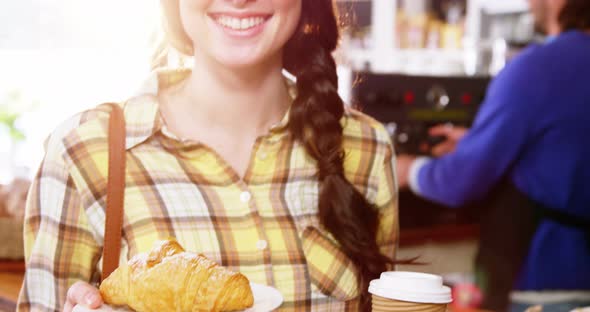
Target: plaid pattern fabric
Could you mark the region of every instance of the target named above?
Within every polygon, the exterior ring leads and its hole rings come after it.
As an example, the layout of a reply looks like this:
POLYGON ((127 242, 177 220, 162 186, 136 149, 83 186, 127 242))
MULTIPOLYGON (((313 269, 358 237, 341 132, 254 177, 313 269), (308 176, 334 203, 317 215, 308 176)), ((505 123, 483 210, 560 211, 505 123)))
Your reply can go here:
MULTIPOLYGON (((299 142, 294 141, 286 128, 287 117, 254 144, 249 169, 242 179, 211 149, 200 143, 180 140, 168 131, 158 112, 157 91, 186 77, 186 72, 161 71, 149 80, 141 94, 122 104, 127 124, 125 208, 121 262, 140 252, 148 251, 155 240, 174 237, 188 250, 201 253, 222 265, 245 274, 252 282, 275 286, 285 298, 280 311, 356 311, 359 290, 355 278, 355 269, 332 235, 321 227, 318 220, 318 196, 317 165, 299 142)), ((19 311, 60 311, 64 305, 67 289, 78 280, 97 282, 100 275, 108 162, 107 153, 107 136, 109 109, 104 105, 70 118, 48 138, 45 158, 31 188, 26 211, 25 238, 27 270, 18 305, 19 311)), ((381 124, 353 110, 349 110, 343 120, 346 177, 380 210, 379 244, 384 254, 393 258, 398 235, 396 183, 394 177, 394 155, 388 134, 381 124)))

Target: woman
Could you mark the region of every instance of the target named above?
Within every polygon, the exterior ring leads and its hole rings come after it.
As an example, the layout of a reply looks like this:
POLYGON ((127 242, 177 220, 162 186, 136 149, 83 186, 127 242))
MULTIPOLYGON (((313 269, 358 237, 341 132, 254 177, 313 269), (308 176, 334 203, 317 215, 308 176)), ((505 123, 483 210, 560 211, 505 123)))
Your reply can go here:
MULTIPOLYGON (((177 49, 194 57, 193 70, 159 70, 145 91, 123 104, 127 124, 126 151, 127 163, 123 236, 123 259, 148 250, 154 240, 174 236, 188 250, 200 252, 230 269, 242 272, 253 282, 272 285, 282 293, 284 300, 281 310, 367 310, 367 283, 391 266, 397 237, 397 197, 392 161, 394 155, 387 133, 379 123, 353 110, 346 110, 338 94, 335 62, 331 55, 337 44, 338 32, 332 0, 163 0, 169 42, 177 49), (296 84, 282 75, 283 67, 296 77, 296 84)), ((108 109, 100 107, 74 117, 53 133, 48 142, 47 153, 28 200, 26 227, 27 271, 18 306, 20 310, 70 310, 78 303, 97 308, 102 300, 92 284, 98 281, 104 222, 104 203, 106 183, 106 129, 108 109)))

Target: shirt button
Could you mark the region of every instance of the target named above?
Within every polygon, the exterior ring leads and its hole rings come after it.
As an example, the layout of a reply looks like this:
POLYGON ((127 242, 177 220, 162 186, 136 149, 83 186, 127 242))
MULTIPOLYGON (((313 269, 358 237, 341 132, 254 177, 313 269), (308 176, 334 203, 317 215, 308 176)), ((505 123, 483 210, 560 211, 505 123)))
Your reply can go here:
POLYGON ((251 196, 250 192, 246 191, 245 191, 240 194, 240 201, 243 201, 241 202, 246 203, 250 201, 251 197, 251 196))
POLYGON ((268 242, 265 240, 258 240, 256 244, 256 248, 261 251, 266 249, 268 245, 268 242))
POLYGON ((275 135, 270 137, 269 136, 268 141, 271 143, 277 143, 281 138, 277 135, 275 135))
POLYGON ((268 156, 268 154, 266 152, 262 151, 258 153, 258 159, 261 160, 265 160, 268 156))

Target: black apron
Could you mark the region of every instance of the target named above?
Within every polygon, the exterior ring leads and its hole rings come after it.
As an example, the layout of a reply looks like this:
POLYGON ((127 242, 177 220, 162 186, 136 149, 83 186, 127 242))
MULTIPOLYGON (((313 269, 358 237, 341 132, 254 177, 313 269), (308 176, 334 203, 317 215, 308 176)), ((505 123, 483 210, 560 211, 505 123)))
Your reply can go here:
POLYGON ((586 231, 587 248, 590 248, 590 221, 555 209, 548 208, 535 202, 529 198, 509 182, 501 182, 489 196, 488 205, 481 212, 479 249, 476 258, 476 276, 484 294, 483 308, 495 311, 506 311, 510 303, 509 294, 513 287, 527 255, 531 241, 540 222, 545 219, 553 220, 565 226, 579 228, 586 231))

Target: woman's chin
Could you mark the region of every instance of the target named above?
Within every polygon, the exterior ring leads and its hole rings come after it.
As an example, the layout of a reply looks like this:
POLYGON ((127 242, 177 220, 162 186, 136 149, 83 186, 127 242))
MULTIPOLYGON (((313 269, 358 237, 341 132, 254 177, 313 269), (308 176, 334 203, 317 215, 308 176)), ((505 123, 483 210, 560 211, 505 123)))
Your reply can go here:
POLYGON ((261 66, 265 63, 262 61, 266 58, 262 57, 258 57, 250 53, 233 53, 230 55, 220 55, 215 58, 218 63, 227 68, 234 69, 255 68, 261 66))

